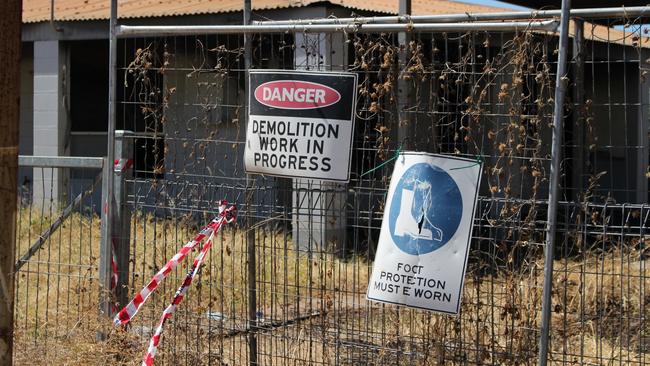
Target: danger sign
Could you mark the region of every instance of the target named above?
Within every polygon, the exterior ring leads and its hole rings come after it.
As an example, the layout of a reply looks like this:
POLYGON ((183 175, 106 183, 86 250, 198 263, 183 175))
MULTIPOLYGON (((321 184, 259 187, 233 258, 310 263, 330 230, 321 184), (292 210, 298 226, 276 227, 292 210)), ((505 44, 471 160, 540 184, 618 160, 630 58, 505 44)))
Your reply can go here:
POLYGON ((397 159, 389 188, 374 266, 367 292, 367 299, 454 314, 459 312, 466 264, 481 173, 481 164, 468 159, 413 152, 404 152, 397 159))
POLYGON ((314 72, 259 70, 251 70, 249 74, 249 115, 244 158, 246 172, 289 177, 294 177, 341 181, 349 181, 351 149, 353 134, 357 78, 356 74, 333 72, 314 72))

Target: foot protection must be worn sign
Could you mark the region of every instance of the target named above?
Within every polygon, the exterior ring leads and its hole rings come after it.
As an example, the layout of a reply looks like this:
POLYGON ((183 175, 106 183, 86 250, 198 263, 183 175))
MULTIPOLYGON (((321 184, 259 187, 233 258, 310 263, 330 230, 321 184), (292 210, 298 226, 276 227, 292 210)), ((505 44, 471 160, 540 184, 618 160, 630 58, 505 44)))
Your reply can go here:
POLYGON ((350 163, 355 111, 357 78, 356 74, 341 72, 321 72, 266 70, 250 70, 249 75, 249 111, 244 158, 246 172, 288 177, 320 179, 345 182, 349 181, 350 163))
POLYGON ((403 152, 397 159, 389 188, 373 270, 368 287, 367 299, 454 314, 459 312, 465 270, 482 167, 480 163, 469 159, 412 152, 403 152))

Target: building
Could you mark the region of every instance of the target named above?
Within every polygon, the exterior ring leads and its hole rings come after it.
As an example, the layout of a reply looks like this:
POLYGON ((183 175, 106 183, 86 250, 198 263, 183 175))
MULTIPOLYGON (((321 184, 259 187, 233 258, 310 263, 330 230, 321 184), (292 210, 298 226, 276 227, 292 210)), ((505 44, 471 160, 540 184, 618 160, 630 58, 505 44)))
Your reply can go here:
MULTIPOLYGON (((50 0, 24 0, 20 153, 25 155, 104 156, 106 151, 108 83, 108 34, 109 0, 55 0, 53 10, 50 0)), ((648 80, 641 76, 640 61, 648 58, 633 53, 637 51, 623 40, 607 42, 613 32, 620 36, 620 30, 599 25, 585 38, 593 44, 593 60, 624 60, 613 64, 592 62, 591 73, 585 73, 585 82, 593 86, 582 98, 603 99, 597 104, 605 106, 614 99, 621 102, 593 113, 605 115, 600 138, 613 146, 644 146, 637 150, 608 149, 594 151, 591 161, 604 162, 603 167, 591 166, 592 171, 602 171, 606 166, 618 169, 603 188, 615 192, 616 198, 623 202, 647 202, 647 181, 644 167, 648 162, 647 116, 648 80), (624 69, 624 77, 605 82, 603 78, 589 78, 603 72, 620 75, 624 69), (610 128, 614 120, 625 121, 625 129, 610 128)), ((154 1, 120 1, 119 17, 122 24, 162 25, 167 24, 241 24, 241 1, 222 1, 158 0, 154 1)), ((305 231, 323 233, 324 237, 341 237, 348 219, 343 214, 348 197, 344 187, 331 187, 336 193, 326 194, 303 206, 306 196, 300 188, 327 190, 328 183, 284 181, 287 191, 295 190, 290 197, 276 197, 272 199, 293 207, 294 227, 305 224, 305 231), (329 213, 325 215, 311 215, 317 206, 329 213)), ((388 0, 300 1, 265 0, 253 2, 255 20, 338 17, 397 14, 397 1, 388 0)), ((275 68, 292 64, 295 68, 344 67, 349 62, 348 47, 342 34, 327 36, 297 33, 276 37, 272 49, 284 44, 313 44, 310 49, 296 47, 282 53, 282 57, 259 60, 265 68, 275 68)), ((170 178, 184 169, 181 161, 164 159, 164 167, 156 167, 155 150, 182 154, 181 138, 163 147, 157 134, 167 134, 170 126, 150 126, 124 104, 119 114, 118 128, 130 128, 143 135, 154 134, 136 141, 136 169, 142 177, 170 178)), ((195 113, 196 95, 183 83, 195 53, 196 38, 184 39, 174 44, 175 69, 153 81, 157 86, 175 85, 177 96, 182 102, 165 111, 177 121, 190 119, 195 113)), ((32 182, 35 197, 65 201, 70 193, 78 191, 93 178, 73 171, 70 175, 22 170, 21 177, 32 182), (49 193, 50 181, 54 189, 49 193)), ((427 14, 496 12, 500 9, 444 0, 413 2, 412 15, 427 14)), ((223 106, 237 104, 243 85, 229 79, 212 94, 223 106)), ((145 40, 121 40, 118 46, 120 63, 124 68, 134 59, 136 51, 148 47, 145 40)), ((217 107, 207 115, 216 122, 238 119, 232 109, 217 107)), ((584 184, 587 174, 582 163, 574 169, 574 186, 584 184)), ((227 176, 242 176, 244 170, 230 164, 221 174, 227 176)), ((221 150, 207 151, 207 155, 224 156, 229 148, 224 146, 221 150)), ((132 89, 118 88, 120 101, 132 89)), ((242 131, 231 125, 226 132, 235 136, 242 131)), ((236 36, 223 40, 235 47, 239 42, 236 36)), ((189 139, 195 132, 184 132, 189 139)))

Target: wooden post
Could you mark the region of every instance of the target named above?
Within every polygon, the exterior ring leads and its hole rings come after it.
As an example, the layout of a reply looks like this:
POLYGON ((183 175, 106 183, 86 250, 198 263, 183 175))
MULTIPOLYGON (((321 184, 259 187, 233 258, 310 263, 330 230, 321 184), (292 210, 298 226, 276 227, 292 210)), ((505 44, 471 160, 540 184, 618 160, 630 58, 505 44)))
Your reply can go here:
POLYGON ((0 189, 0 255, 0 365, 11 365, 13 353, 13 314, 15 249, 17 194, 18 145, 20 78, 21 26, 21 20, 22 0, 2 0, 0 6, 0 132, 0 189))

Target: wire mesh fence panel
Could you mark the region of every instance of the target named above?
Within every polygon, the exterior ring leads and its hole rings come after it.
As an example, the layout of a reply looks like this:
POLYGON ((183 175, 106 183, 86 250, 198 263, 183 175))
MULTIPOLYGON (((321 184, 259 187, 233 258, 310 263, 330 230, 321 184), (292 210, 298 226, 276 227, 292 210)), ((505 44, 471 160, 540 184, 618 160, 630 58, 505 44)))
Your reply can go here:
POLYGON ((646 235, 644 231, 648 224, 648 132, 647 33, 642 20, 605 18, 573 21, 573 58, 569 78, 573 90, 567 110, 564 152, 563 185, 565 196, 561 215, 554 274, 553 309, 552 323, 554 329, 550 359, 559 364, 580 363, 644 365, 648 363, 648 333, 639 329, 648 327, 648 280, 646 235))
MULTIPOLYGON (((308 180, 244 175, 242 157, 245 139, 246 91, 243 36, 210 35, 124 40, 123 127, 136 130, 136 177, 130 204, 138 214, 133 226, 133 289, 178 247, 179 243, 213 214, 216 200, 225 198, 240 205, 238 226, 225 231, 202 272, 200 282, 163 341, 161 357, 167 362, 248 363, 252 351, 260 364, 536 364, 540 331, 541 297, 554 85, 558 43, 556 34, 524 29, 518 31, 428 32, 365 34, 357 33, 253 35, 251 66, 256 69, 350 71, 359 75, 351 180, 346 184, 308 180), (465 156, 485 162, 460 316, 455 317, 366 301, 365 295, 374 258, 392 164, 384 164, 399 149, 465 156), (255 318, 250 328, 249 288, 256 289, 255 318), (247 253, 247 235, 254 232, 255 257, 247 253), (255 260, 254 279, 246 265, 255 260), (257 350, 250 351, 253 336, 257 350)), ((551 362, 563 363, 598 363, 645 364, 647 353, 647 307, 644 229, 647 225, 647 92, 645 58, 647 42, 639 20, 592 19, 572 21, 571 73, 566 77, 572 94, 566 104, 561 215, 553 297, 551 362)), ((153 323, 162 303, 147 309, 139 328, 143 333, 153 323)), ((178 276, 159 292, 168 294, 178 276)))
POLYGON ((66 358, 55 358, 61 354, 50 351, 59 347, 71 347, 77 339, 85 339, 90 332, 93 338, 98 324, 95 317, 87 317, 97 313, 97 264, 99 253, 99 232, 100 225, 97 169, 75 169, 34 166, 21 168, 26 174, 20 186, 16 239, 15 305, 14 340, 16 364, 30 364, 40 361, 34 359, 35 354, 45 356, 40 362, 45 362, 48 352, 52 358, 48 361, 56 363, 66 362, 66 358))
MULTIPOLYGON (((546 218, 558 40, 556 33, 522 27, 511 31, 395 32, 285 33, 252 35, 250 61, 253 69, 279 70, 350 71, 358 76, 350 182, 346 183, 245 174, 242 155, 246 142, 246 97, 248 90, 243 35, 210 35, 121 39, 119 45, 117 128, 132 131, 127 137, 133 144, 133 176, 126 179, 129 193, 124 206, 131 212, 128 292, 132 295, 217 213, 217 201, 225 199, 238 205, 238 221, 222 229, 189 293, 168 325, 155 360, 163 364, 203 364, 322 365, 536 364, 539 352, 546 218), (366 301, 365 296, 375 255, 395 155, 404 149, 470 158, 484 165, 459 316, 453 316, 366 301)), ((642 19, 572 19, 570 72, 564 79, 568 86, 561 176, 561 191, 553 285, 550 362, 554 364, 611 364, 644 365, 649 362, 646 228, 649 224, 648 189, 648 46, 642 19)), ((184 278, 190 264, 182 263, 158 288, 127 330, 114 362, 137 362, 171 296, 184 278)), ((47 274, 62 261, 47 257, 24 268, 36 271, 31 280, 19 276, 17 292, 27 302, 29 288, 50 289, 47 274)), ((46 329, 24 319, 47 314, 17 299, 17 324, 28 333, 46 329)), ((94 302, 98 296, 74 293, 74 285, 56 290, 56 294, 94 302)), ((91 244, 81 240, 89 249, 77 263, 85 271, 93 266, 91 244)), ((78 215, 77 231, 93 216, 78 215)), ((52 316, 37 321, 51 325, 52 316)))

